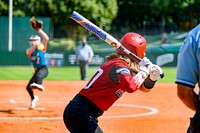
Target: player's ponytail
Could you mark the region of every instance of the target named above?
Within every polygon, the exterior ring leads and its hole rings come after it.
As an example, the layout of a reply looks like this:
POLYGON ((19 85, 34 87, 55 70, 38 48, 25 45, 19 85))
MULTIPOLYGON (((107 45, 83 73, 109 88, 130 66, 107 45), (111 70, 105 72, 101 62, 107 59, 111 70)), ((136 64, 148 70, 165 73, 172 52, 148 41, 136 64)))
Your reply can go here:
POLYGON ((119 58, 127 63, 129 67, 134 73, 138 73, 139 69, 139 67, 137 63, 130 59, 127 55, 115 53, 113 53, 107 56, 106 57, 107 61, 115 58, 119 58))

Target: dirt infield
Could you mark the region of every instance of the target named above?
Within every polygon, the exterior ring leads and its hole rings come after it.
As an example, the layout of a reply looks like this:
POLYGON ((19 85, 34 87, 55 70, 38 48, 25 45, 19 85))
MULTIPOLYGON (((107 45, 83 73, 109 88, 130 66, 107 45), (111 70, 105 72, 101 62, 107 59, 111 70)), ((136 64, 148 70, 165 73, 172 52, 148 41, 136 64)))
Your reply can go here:
MULTIPOLYGON (((99 118, 99 124, 105 133, 185 133, 189 123, 189 119, 193 114, 194 112, 185 107, 181 101, 177 97, 176 92, 176 88, 175 84, 164 83, 160 83, 149 93, 145 93, 138 91, 132 94, 125 93, 122 98, 117 101, 117 103, 106 112, 105 112, 103 116, 99 118)), ((0 133, 69 133, 65 127, 62 119, 63 111, 69 100, 87 83, 83 81, 76 81, 72 82, 68 81, 44 81, 44 85, 47 89, 43 92, 35 90, 35 94, 39 96, 40 100, 36 109, 37 110, 29 110, 28 107, 30 103, 30 98, 25 88, 28 81, 0 81, 0 133)))

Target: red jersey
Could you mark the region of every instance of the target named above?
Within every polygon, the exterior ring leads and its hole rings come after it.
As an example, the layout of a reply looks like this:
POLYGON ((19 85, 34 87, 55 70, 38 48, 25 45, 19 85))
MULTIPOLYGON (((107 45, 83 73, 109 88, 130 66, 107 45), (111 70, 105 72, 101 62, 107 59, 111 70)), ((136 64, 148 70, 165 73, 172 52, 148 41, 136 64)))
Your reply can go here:
POLYGON ((102 111, 106 111, 108 108, 112 106, 115 101, 121 97, 124 92, 132 93, 138 89, 134 79, 131 71, 128 67, 128 64, 124 61, 118 58, 116 58, 106 62, 102 65, 100 67, 87 84, 79 93, 83 95, 89 99, 99 107, 102 111))

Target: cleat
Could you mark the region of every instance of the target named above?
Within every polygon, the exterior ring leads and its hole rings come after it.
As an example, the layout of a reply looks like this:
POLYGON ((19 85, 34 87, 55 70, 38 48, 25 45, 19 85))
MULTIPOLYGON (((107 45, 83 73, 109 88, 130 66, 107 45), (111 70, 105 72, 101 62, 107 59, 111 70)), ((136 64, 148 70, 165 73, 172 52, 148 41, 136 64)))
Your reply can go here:
POLYGON ((36 103, 39 101, 39 97, 38 96, 34 96, 34 99, 32 100, 31 101, 30 107, 28 108, 33 109, 36 107, 36 103))
POLYGON ((39 89, 40 91, 44 91, 45 90, 44 86, 41 85, 36 83, 33 83, 29 86, 33 89, 39 89))

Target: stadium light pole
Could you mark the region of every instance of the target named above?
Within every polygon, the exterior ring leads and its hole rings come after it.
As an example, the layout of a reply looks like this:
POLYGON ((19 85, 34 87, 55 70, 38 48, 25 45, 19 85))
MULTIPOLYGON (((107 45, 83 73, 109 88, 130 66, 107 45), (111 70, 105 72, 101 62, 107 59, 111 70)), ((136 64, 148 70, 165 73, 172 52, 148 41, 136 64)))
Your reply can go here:
POLYGON ((13 14, 12 16, 13 8, 13 0, 9 0, 9 31, 8 35, 9 33, 8 47, 8 51, 11 52, 12 52, 12 18, 13 14))

